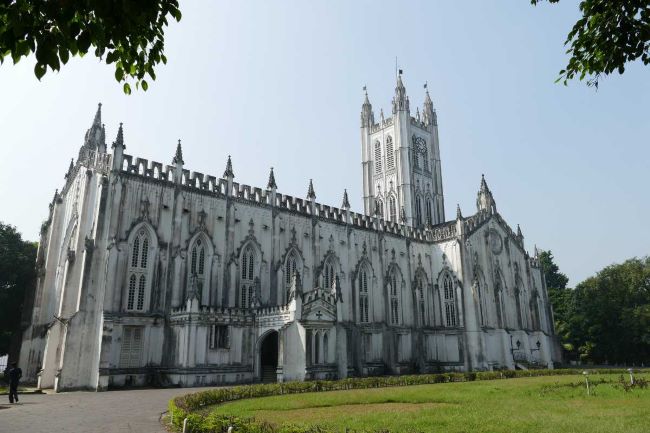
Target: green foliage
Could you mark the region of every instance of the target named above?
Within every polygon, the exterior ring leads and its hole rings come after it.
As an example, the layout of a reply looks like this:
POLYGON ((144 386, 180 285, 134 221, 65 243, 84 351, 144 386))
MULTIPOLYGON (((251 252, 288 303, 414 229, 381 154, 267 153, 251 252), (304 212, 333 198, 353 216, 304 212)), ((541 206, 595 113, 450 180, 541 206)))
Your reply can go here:
POLYGON ((623 263, 609 266, 600 271, 596 276, 589 278, 578 285, 575 290, 572 314, 568 324, 582 358, 596 362, 623 363, 645 363, 650 357, 650 257, 630 259, 623 263))
MULTIPOLYGON (((580 4, 581 18, 577 21, 568 35, 565 44, 569 46, 567 52, 570 56, 567 66, 561 71, 557 81, 563 81, 565 86, 569 80, 576 78, 582 80, 588 78, 587 84, 597 86, 601 74, 608 75, 616 71, 620 74, 624 73, 626 64, 639 59, 647 66, 650 62, 650 0, 582 0, 580 4)), ((544 0, 531 0, 532 5, 536 5, 544 0)), ((560 0, 547 0, 551 3, 556 3, 560 0)))
POLYGON ((39 80, 45 75, 48 67, 56 72, 73 56, 84 56, 92 49, 94 55, 115 67, 115 79, 123 85, 124 93, 131 94, 131 85, 126 81, 130 78, 135 81, 136 88, 141 87, 146 91, 148 86, 145 76, 156 79, 154 69, 160 62, 166 63, 164 52, 164 31, 170 16, 178 22, 181 18, 178 0, 158 0, 154 1, 126 0, 42 1, 37 0, 0 1, 0 64, 7 58, 11 58, 14 64, 33 53, 37 56, 34 73, 39 80))
MULTIPOLYGON (((190 432, 227 432, 230 425, 236 433, 330 433, 343 431, 332 427, 315 425, 311 421, 313 414, 303 411, 311 409, 320 410, 332 408, 329 412, 348 419, 365 410, 357 409, 359 404, 394 403, 443 405, 436 409, 434 417, 439 418, 443 406, 459 413, 451 419, 463 419, 463 425, 470 413, 482 417, 480 408, 504 395, 503 389, 520 390, 505 409, 511 413, 510 406, 531 399, 531 395, 546 399, 529 403, 538 408, 541 403, 549 401, 540 388, 540 393, 528 390, 530 385, 467 384, 470 388, 448 387, 451 382, 478 382, 517 377, 569 376, 565 379, 544 379, 539 383, 547 384, 565 382, 571 385, 554 386, 545 391, 546 395, 552 393, 562 407, 566 407, 567 393, 582 398, 585 394, 581 370, 555 370, 491 372, 456 373, 381 377, 353 378, 335 381, 296 382, 240 386, 229 388, 218 388, 178 397, 169 402, 169 411, 173 425, 180 430, 186 417, 190 432), (274 424, 249 416, 257 410, 267 413, 281 412, 282 423, 274 424), (295 423, 287 414, 295 411, 311 422, 305 423, 295 423), (425 387, 437 383, 446 388, 438 393, 449 397, 431 397, 435 390, 425 387), (221 407, 225 403, 258 398, 256 397, 273 397, 269 399, 238 403, 221 407), (345 393, 313 394, 324 391, 350 391, 345 393), (396 390, 376 392, 382 388, 393 388, 396 390), (470 404, 468 408, 459 406, 459 402, 470 404), (409 389, 409 385, 425 385, 409 389), (347 415, 344 410, 352 410, 347 415)), ((592 384, 615 384, 620 388, 616 379, 604 379, 609 375, 626 375, 626 370, 592 370, 592 384)), ((413 416, 412 411, 405 414, 389 413, 388 417, 413 416)), ((363 428, 356 432, 377 432, 374 428, 363 428)), ((377 425, 377 418, 384 415, 377 413, 373 417, 373 425, 377 425)), ((619 400, 622 387, 615 396, 619 400)), ((644 379, 637 374, 639 382, 644 379)), ((389 429, 383 428, 383 432, 388 433, 389 429)), ((431 431, 431 428, 417 431, 431 431)))
POLYGON ((21 310, 26 291, 32 289, 35 283, 36 275, 35 267, 37 247, 35 243, 24 241, 14 226, 4 224, 0 221, 0 356, 8 353, 12 339, 19 330, 21 315, 21 310))

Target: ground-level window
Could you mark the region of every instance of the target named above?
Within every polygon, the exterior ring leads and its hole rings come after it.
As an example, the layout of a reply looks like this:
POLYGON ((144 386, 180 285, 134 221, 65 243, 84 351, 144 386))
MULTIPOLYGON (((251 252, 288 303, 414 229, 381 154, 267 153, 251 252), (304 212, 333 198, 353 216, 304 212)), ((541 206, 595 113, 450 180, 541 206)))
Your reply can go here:
POLYGON ((143 327, 127 326, 123 330, 120 358, 120 367, 127 368, 140 367, 143 342, 143 327))

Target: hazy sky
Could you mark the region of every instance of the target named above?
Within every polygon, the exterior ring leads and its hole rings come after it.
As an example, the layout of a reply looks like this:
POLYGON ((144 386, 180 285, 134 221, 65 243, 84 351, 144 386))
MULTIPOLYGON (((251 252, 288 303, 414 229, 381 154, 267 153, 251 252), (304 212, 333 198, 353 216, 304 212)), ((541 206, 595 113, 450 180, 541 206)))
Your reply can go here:
POLYGON ((424 100, 423 82, 427 81, 438 113, 446 212, 453 219, 457 202, 466 216, 474 212, 481 173, 485 173, 500 212, 514 229, 520 223, 529 252, 534 245, 551 250, 573 285, 608 264, 650 253, 650 193, 650 69, 632 64, 623 76, 604 79, 598 91, 576 82, 567 87, 553 83, 565 63, 564 37, 578 16, 577 1, 533 7, 526 1, 267 1, 181 1, 183 19, 166 30, 167 65, 157 68, 158 80, 147 91, 125 96, 113 77, 114 70, 91 56, 72 60, 60 73, 35 80, 32 59, 0 66, 0 221, 16 225, 26 238, 36 240, 55 188, 61 188, 70 157, 75 157, 101 100, 108 141, 113 142, 119 122, 124 122, 127 153, 170 164, 178 137, 182 139, 186 168, 221 177, 227 155, 231 153, 237 182, 265 187, 270 166, 274 167, 280 192, 304 197, 309 178, 313 178, 318 201, 339 207, 344 187, 348 189, 353 210, 362 211, 359 114, 365 84, 374 109, 389 112, 395 85, 395 56, 399 60, 413 112, 424 100))

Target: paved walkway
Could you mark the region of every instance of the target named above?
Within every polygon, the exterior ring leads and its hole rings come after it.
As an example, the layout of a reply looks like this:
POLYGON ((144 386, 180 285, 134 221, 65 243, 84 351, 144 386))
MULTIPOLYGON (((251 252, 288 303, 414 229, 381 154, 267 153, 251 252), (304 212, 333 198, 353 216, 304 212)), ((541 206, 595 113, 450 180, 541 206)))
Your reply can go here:
POLYGON ((121 433, 126 432, 149 433, 160 433, 166 431, 160 423, 161 414, 166 411, 168 401, 175 396, 197 391, 208 388, 177 388, 98 392, 77 392, 54 394, 40 394, 20 395, 20 404, 8 405, 8 396, 0 396, 0 432, 23 433, 48 433, 55 432, 78 433, 121 433))

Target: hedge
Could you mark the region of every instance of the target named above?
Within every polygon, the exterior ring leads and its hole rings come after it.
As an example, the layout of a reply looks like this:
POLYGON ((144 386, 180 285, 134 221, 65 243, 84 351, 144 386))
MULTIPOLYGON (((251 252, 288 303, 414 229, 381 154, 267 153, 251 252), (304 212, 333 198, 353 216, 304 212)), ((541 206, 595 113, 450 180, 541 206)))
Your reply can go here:
MULTIPOLYGON (((225 388, 220 388, 188 394, 174 398, 169 403, 169 411, 172 425, 180 430, 187 417, 187 432, 202 433, 227 432, 229 427, 233 427, 233 433, 334 433, 319 426, 302 426, 286 425, 278 426, 257 422, 253 419, 244 419, 211 413, 206 413, 206 407, 243 399, 302 393, 404 386, 482 380, 491 380, 523 377, 582 374, 583 369, 540 369, 538 370, 512 370, 476 372, 430 374, 352 378, 330 381, 285 382, 281 383, 247 385, 225 388)), ((628 374, 626 369, 599 369, 589 370, 590 374, 628 374)), ((382 433, 391 433, 383 429, 382 433)))

